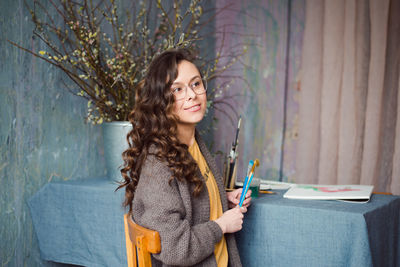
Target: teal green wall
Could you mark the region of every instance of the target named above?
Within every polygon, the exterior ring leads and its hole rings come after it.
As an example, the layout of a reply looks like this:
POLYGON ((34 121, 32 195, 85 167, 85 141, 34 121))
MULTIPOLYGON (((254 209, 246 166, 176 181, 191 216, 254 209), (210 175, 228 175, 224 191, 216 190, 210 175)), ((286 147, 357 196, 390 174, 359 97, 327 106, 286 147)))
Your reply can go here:
POLYGON ((98 126, 92 126, 84 123, 86 102, 66 91, 60 81, 63 75, 49 65, 10 45, 4 40, 9 39, 35 50, 39 50, 44 48, 37 40, 32 38, 32 28, 29 15, 23 4, 23 0, 0 0, 0 7, 0 260, 1 266, 52 266, 53 264, 41 261, 36 237, 27 204, 27 200, 45 184, 51 181, 103 176, 105 172, 103 154, 98 126))

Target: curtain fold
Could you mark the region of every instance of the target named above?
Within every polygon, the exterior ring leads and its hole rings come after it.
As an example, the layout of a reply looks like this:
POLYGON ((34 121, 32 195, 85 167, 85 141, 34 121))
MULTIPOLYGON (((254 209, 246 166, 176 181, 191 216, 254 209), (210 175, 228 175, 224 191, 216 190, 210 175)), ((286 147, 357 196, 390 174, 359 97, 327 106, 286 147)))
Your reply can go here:
POLYGON ((338 150, 339 139, 337 137, 339 133, 338 123, 339 125, 340 88, 342 83, 344 43, 343 41, 344 27, 344 0, 336 1, 325 1, 324 15, 323 22, 324 27, 323 32, 322 76, 321 95, 321 107, 320 130, 321 139, 319 161, 319 182, 324 184, 329 183, 336 183, 337 178, 338 150))
POLYGON ((381 123, 382 100, 384 81, 386 49, 387 37, 387 28, 389 4, 389 0, 382 1, 370 1, 370 8, 371 40, 371 53, 369 63, 368 92, 366 116, 366 120, 364 144, 361 174, 361 183, 378 185, 378 179, 376 171, 378 167, 379 143, 381 123))
MULTIPOLYGON (((392 191, 397 193, 400 192, 400 183, 398 177, 400 177, 400 123, 396 123, 396 135, 395 146, 394 144, 395 150, 393 160, 393 169, 392 178, 390 187, 392 191)), ((398 94, 397 99, 397 104, 398 102, 397 109, 397 114, 400 114, 400 104, 399 106, 400 100, 400 94, 398 94)), ((398 91, 400 91, 400 70, 398 74, 399 75, 398 84, 398 91)))
POLYGON ((383 191, 389 191, 392 179, 399 179, 392 176, 396 133, 396 125, 400 120, 400 116, 398 116, 397 110, 398 100, 397 102, 400 53, 400 6, 399 1, 391 0, 389 10, 386 56, 382 99, 382 103, 380 140, 380 145, 377 169, 375 177, 379 178, 378 190, 383 191))
POLYGON ((376 191, 384 191, 400 194, 400 103, 399 98, 400 26, 400 6, 399 1, 384 0, 380 1, 346 0, 329 1, 307 0, 302 62, 301 83, 299 102, 299 135, 296 158, 296 183, 342 184, 373 184, 376 191))
POLYGON ((296 172, 299 182, 304 182, 317 183, 318 177, 318 164, 320 136, 319 132, 320 114, 321 102, 320 104, 321 92, 320 90, 322 82, 321 71, 322 73, 322 59, 321 57, 323 49, 322 35, 323 31, 323 24, 324 2, 317 0, 310 0, 306 8, 306 12, 305 27, 303 39, 302 65, 301 76, 306 77, 313 77, 313 79, 301 79, 301 88, 299 96, 299 115, 298 132, 299 138, 296 153, 296 172))

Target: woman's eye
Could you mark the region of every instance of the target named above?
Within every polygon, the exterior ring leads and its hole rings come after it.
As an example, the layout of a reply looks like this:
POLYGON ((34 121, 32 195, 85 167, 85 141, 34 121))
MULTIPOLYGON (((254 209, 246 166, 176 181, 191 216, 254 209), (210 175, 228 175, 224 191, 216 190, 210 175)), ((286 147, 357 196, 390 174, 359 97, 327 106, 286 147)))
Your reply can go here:
POLYGON ((175 87, 177 88, 173 88, 173 93, 177 93, 181 91, 183 89, 179 87, 175 87))
POLYGON ((200 86, 200 81, 197 81, 192 84, 192 88, 195 88, 200 86))

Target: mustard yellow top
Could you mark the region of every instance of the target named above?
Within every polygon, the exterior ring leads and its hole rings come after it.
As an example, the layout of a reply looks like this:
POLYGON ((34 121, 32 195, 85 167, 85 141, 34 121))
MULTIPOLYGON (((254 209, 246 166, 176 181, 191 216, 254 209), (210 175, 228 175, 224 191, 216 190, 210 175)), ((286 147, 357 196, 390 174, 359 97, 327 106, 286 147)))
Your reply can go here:
MULTIPOLYGON (((208 190, 210 202, 210 220, 215 220, 221 216, 222 216, 223 212, 220 196, 217 184, 213 175, 207 164, 206 160, 204 158, 196 141, 189 148, 189 152, 197 163, 201 172, 203 176, 206 180, 206 185, 208 190)), ((215 246, 214 252, 216 260, 218 267, 226 267, 228 264, 228 256, 226 240, 224 234, 222 238, 215 246)))

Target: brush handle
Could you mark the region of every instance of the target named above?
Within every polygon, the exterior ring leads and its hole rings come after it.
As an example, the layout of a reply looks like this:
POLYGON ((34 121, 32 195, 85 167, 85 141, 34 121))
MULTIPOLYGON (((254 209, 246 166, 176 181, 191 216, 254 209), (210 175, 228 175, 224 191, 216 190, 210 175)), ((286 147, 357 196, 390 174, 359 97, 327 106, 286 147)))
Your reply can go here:
POLYGON ((244 189, 244 191, 242 190, 241 198, 239 203, 239 207, 242 207, 245 197, 245 195, 246 195, 249 188, 254 175, 254 172, 251 172, 250 174, 250 178, 249 178, 247 183, 245 187, 243 187, 244 189))
POLYGON ((248 178, 248 177, 247 175, 243 184, 242 192, 240 198, 239 206, 241 207, 243 203, 245 196, 245 195, 244 191, 247 186, 248 178))
POLYGON ((254 164, 254 161, 252 160, 250 160, 248 166, 246 174, 246 177, 244 181, 243 186, 242 192, 240 198, 239 206, 241 206, 245 198, 245 194, 243 192, 244 189, 246 188, 248 181, 251 170, 254 164))

